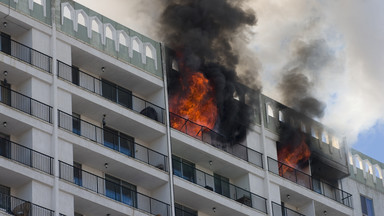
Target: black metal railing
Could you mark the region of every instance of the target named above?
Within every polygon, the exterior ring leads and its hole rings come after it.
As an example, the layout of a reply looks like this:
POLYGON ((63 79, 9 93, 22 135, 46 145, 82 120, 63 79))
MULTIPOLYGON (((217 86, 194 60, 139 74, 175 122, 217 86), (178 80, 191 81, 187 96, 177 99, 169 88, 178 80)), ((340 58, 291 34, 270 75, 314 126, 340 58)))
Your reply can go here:
POLYGON ((86 138, 110 148, 114 150, 141 161, 146 163, 150 165, 165 171, 169 171, 168 170, 167 156, 158 152, 136 143, 121 136, 116 134, 112 134, 115 138, 120 140, 120 143, 124 141, 124 142, 131 143, 132 147, 128 151, 128 148, 123 148, 119 146, 114 145, 104 139, 106 135, 111 135, 109 131, 104 129, 59 110, 58 121, 59 127, 66 130, 86 138), (76 121, 78 125, 74 124, 76 121))
POLYGON ((30 97, 12 90, 9 88, 2 85, 0 85, 0 102, 16 109, 23 112, 36 117, 40 119, 48 122, 51 123, 52 107, 44 103, 38 101, 30 97))
POLYGON ((272 210, 273 216, 305 216, 305 215, 288 208, 280 205, 274 202, 272 202, 272 210))
POLYGON ((272 158, 268 157, 268 170, 271 172, 302 186, 336 201, 348 207, 352 208, 352 194, 346 192, 336 187, 316 179, 309 175, 301 171, 287 165, 272 158))
POLYGON ((197 216, 197 214, 191 213, 180 208, 176 207, 175 208, 175 215, 178 216, 197 216))
POLYGON ((39 170, 51 175, 53 174, 53 157, 52 157, 29 148, 13 142, 3 138, 0 138, 0 155, 11 160, 21 163, 28 166, 39 170))
POLYGON ((132 92, 128 90, 123 87, 107 81, 99 79, 95 77, 81 71, 76 68, 66 64, 58 60, 58 77, 63 79, 74 84, 83 88, 91 92, 99 95, 105 98, 136 112, 146 116, 154 120, 159 122, 164 123, 164 116, 165 110, 163 108, 143 99, 132 94, 132 92))
POLYGON ((267 201, 265 198, 225 181, 224 181, 219 178, 206 173, 188 164, 178 161, 174 159, 172 164, 178 163, 182 163, 183 170, 177 170, 173 165, 173 174, 179 177, 203 187, 207 189, 215 192, 219 194, 248 206, 256 209, 265 213, 267 213, 267 201))
POLYGON ((138 209, 148 212, 155 215, 162 215, 166 216, 170 215, 169 204, 165 203, 161 201, 140 193, 124 186, 108 180, 83 170, 76 168, 69 164, 59 161, 59 178, 70 182, 99 194, 115 200, 138 209))
POLYGON ((49 56, 45 54, 27 46, 20 43, 11 39, 10 38, 10 37, 5 35, 1 35, 0 38, 0 51, 7 54, 12 56, 24 62, 25 62, 50 73, 51 73, 51 66, 52 58, 49 56))
POLYGON ((51 210, 41 206, 37 205, 25 200, 21 199, 5 194, 0 193, 0 211, 1 209, 12 215, 18 215, 39 216, 53 216, 55 212, 51 210))
POLYGON ((263 168, 263 164, 262 153, 261 153, 241 144, 233 144, 225 141, 224 136, 206 127, 193 122, 178 115, 170 112, 170 121, 171 127, 211 145, 228 153, 246 161, 259 167, 263 168))

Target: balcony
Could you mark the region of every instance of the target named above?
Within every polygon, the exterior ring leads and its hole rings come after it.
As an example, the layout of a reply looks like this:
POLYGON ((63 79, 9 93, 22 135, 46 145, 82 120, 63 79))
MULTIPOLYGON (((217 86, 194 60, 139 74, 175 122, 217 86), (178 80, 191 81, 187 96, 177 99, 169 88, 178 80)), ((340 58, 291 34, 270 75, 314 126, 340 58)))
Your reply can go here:
POLYGON ((263 169, 262 153, 258 152, 243 145, 237 144, 233 145, 229 143, 221 141, 226 139, 222 135, 206 127, 193 122, 178 115, 170 112, 171 127, 177 130, 211 145, 236 157, 246 161, 263 169), (173 121, 182 122, 181 126, 175 126, 175 124, 172 124, 173 121))
MULTIPOLYGON (((173 174, 188 181, 198 185, 206 189, 214 192, 233 200, 265 213, 267 213, 266 199, 258 195, 251 193, 251 192, 222 180, 218 178, 204 172, 188 164, 182 162, 182 169, 177 169, 173 165, 173 174)), ((173 164, 180 162, 173 158, 173 164)))
POLYGON ((0 51, 17 59, 21 61, 36 67, 49 73, 51 73, 51 66, 52 58, 49 56, 29 47, 13 40, 11 39, 9 35, 3 34, 1 34, 0 39, 0 51))
POLYGON ((168 204, 140 193, 127 187, 121 185, 90 173, 63 162, 59 160, 59 178, 72 183, 92 191, 96 193, 115 200, 130 206, 147 212, 156 215, 170 216, 169 206, 168 204))
POLYGON ((164 124, 165 121, 164 116, 165 110, 159 106, 145 100, 132 94, 132 92, 128 90, 123 87, 107 81, 105 80, 101 80, 88 74, 81 71, 78 68, 70 66, 62 62, 58 61, 58 77, 66 81, 76 85, 86 90, 101 96, 128 109, 152 119, 156 121, 164 124))
POLYGON ((53 158, 47 155, 41 153, 34 150, 13 142, 6 139, 0 138, 0 155, 6 158, 36 169, 51 175, 53 174, 53 158))
POLYGON ((328 198, 332 199, 348 207, 352 208, 352 195, 338 188, 326 183, 314 178, 307 174, 285 164, 268 157, 268 170, 273 173, 291 181, 299 185, 311 190, 315 192, 323 195, 328 198))
POLYGON ((280 205, 274 202, 272 202, 272 208, 273 216, 306 216, 293 210, 280 205))
POLYGON ((54 211, 32 203, 28 201, 21 199, 5 194, 0 193, 0 212, 3 211, 11 215, 22 216, 20 215, 37 216, 54 216, 54 211))
POLYGON ((44 121, 51 123, 52 121, 52 107, 48 105, 38 101, 32 98, 12 90, 6 86, 0 85, 0 103, 2 103, 23 112, 38 118, 44 121))
POLYGON ((113 150, 121 153, 127 156, 141 161, 164 171, 168 171, 167 160, 167 156, 139 144, 133 142, 129 139, 120 135, 112 133, 108 130, 99 127, 90 123, 68 114, 59 110, 58 123, 60 128, 91 140, 95 142, 105 146, 113 150), (107 136, 113 140, 120 140, 118 143, 114 142, 110 142, 107 140, 107 136))

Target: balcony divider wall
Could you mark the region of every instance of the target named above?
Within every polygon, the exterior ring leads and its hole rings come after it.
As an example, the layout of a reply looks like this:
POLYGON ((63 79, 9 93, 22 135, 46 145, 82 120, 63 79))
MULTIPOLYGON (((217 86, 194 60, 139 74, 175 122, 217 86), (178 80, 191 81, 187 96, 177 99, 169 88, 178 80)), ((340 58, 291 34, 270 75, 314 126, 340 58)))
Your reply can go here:
POLYGON ((160 215, 169 216, 170 214, 169 204, 165 203, 161 201, 140 193, 136 191, 132 190, 132 187, 127 187, 122 184, 118 184, 114 181, 109 180, 80 169, 59 160, 59 178, 77 185, 92 191, 98 194, 102 195, 138 209, 148 212, 155 215, 160 215))
POLYGON ((58 121, 59 127, 67 131, 74 133, 78 135, 89 139, 95 142, 105 146, 111 149, 146 163, 159 169, 163 170, 167 172, 168 170, 167 156, 144 146, 133 142, 125 136, 120 135, 122 134, 111 133, 111 131, 104 128, 99 127, 88 122, 59 110, 58 121), (119 146, 112 144, 105 138, 113 136, 114 138, 111 139, 120 139, 119 146), (122 143, 127 144, 123 146, 122 143), (129 147, 123 147, 125 146, 131 146, 129 147))

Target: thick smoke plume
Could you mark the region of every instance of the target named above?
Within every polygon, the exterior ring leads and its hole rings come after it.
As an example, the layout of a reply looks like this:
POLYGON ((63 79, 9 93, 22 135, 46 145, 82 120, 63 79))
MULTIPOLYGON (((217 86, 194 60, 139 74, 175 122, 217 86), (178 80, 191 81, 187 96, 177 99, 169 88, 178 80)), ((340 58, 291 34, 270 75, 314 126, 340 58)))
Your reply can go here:
MULTIPOLYGON (((247 94, 247 104, 252 106, 252 97, 244 86, 238 83, 240 80, 236 72, 240 59, 239 50, 235 44, 239 42, 238 37, 251 26, 255 25, 257 21, 254 11, 243 9, 243 1, 237 0, 169 0, 161 18, 161 33, 166 44, 176 53, 174 57, 186 67, 193 71, 202 72, 214 87, 215 93, 215 98, 218 109, 218 120, 216 123, 216 129, 227 137, 230 141, 237 142, 242 141, 245 137, 246 131, 252 119, 251 110, 244 102, 247 94), (237 95, 241 103, 233 98, 237 95)), ((184 80, 183 70, 179 73, 175 73, 168 75, 169 79, 169 89, 170 95, 174 92, 180 91, 178 84, 180 80, 184 80)), ((243 70, 252 73, 251 77, 257 77, 256 68, 249 70, 243 70)))

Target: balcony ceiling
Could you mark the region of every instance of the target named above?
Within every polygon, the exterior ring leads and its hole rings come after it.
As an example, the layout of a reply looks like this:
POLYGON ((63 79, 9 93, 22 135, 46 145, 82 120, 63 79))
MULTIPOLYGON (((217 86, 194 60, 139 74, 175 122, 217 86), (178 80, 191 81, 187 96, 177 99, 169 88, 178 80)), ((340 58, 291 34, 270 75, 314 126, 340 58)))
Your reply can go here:
MULTIPOLYGON (((162 80, 154 77, 150 76, 156 83, 150 81, 133 72, 129 72, 120 67, 119 67, 112 63, 104 60, 90 52, 90 49, 88 52, 81 49, 73 46, 72 49, 72 64, 80 68, 80 70, 87 72, 95 76, 99 76, 130 90, 136 94, 144 97, 148 97, 158 91, 162 89, 162 80), (105 66, 105 73, 100 69, 105 66)), ((147 73, 146 71, 141 73, 147 73)))

